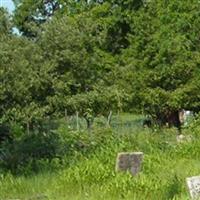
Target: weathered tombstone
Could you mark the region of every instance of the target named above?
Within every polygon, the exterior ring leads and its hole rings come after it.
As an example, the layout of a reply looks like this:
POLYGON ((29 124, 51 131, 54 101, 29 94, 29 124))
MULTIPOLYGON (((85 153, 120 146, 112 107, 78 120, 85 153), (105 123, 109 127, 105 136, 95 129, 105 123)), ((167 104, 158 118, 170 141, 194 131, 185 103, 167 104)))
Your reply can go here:
POLYGON ((130 171, 132 175, 136 175, 138 172, 139 174, 139 172, 141 168, 141 164, 143 160, 143 153, 141 152, 133 152, 135 153, 130 153, 129 159, 130 165, 130 171))
POLYGON ((187 178, 186 179, 187 184, 191 198, 192 199, 199 199, 200 197, 200 176, 196 176, 187 178))
POLYGON ((143 158, 143 153, 141 152, 135 152, 129 153, 125 152, 124 154, 123 152, 118 154, 116 164, 116 171, 130 171, 130 172, 133 176, 140 172, 140 168, 141 170, 141 165, 143 158))
POLYGON ((127 171, 129 168, 129 153, 125 153, 121 152, 123 153, 119 153, 117 157, 116 167, 116 171, 127 171))

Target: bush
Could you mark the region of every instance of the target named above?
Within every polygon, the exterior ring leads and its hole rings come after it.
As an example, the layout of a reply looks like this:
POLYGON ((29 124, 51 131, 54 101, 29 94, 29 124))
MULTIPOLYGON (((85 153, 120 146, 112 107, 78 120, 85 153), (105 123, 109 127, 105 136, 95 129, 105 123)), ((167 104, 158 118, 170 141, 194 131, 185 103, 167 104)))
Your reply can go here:
POLYGON ((4 124, 1 124, 0 122, 0 143, 5 142, 3 141, 11 140, 12 136, 11 138, 11 131, 9 126, 4 124))
POLYGON ((67 151, 67 148, 62 139, 58 134, 52 132, 48 134, 35 134, 25 135, 20 138, 21 139, 15 140, 11 143, 4 143, 1 148, 1 158, 0 163, 3 168, 10 170, 13 172, 15 172, 22 168, 27 166, 31 164, 29 163, 34 163, 38 160, 45 159, 49 161, 56 157, 61 157, 62 154, 66 151, 67 151))
MULTIPOLYGON (((88 157, 95 149, 100 148, 113 139, 112 131, 108 129, 102 130, 96 130, 92 132, 83 131, 79 132, 71 130, 64 124, 62 124, 57 130, 51 131, 48 133, 41 133, 21 134, 20 137, 16 137, 12 142, 5 142, 1 145, 0 152, 0 166, 4 169, 11 171, 13 173, 19 173, 27 171, 27 173, 32 172, 37 172, 41 169, 46 168, 45 165, 51 166, 51 164, 54 169, 56 159, 56 165, 68 165, 76 162, 75 155, 87 156, 88 157), (70 161, 73 160, 73 162, 70 161)), ((20 132, 18 128, 15 127, 16 132, 20 132)))

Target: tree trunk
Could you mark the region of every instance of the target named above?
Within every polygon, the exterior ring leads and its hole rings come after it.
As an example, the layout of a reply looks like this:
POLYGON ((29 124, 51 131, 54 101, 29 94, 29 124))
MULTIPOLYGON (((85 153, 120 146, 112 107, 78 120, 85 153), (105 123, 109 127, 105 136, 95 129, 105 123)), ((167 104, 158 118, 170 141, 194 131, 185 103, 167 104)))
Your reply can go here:
POLYGON ((27 135, 31 134, 30 133, 30 124, 31 123, 27 122, 27 135))
POLYGON ((181 131, 181 122, 179 116, 179 112, 178 110, 174 111, 166 110, 168 111, 166 111, 162 113, 157 114, 157 121, 159 125, 160 123, 160 127, 161 126, 176 127, 180 133, 181 131))
POLYGON ((65 109, 65 120, 68 121, 67 109, 65 109))

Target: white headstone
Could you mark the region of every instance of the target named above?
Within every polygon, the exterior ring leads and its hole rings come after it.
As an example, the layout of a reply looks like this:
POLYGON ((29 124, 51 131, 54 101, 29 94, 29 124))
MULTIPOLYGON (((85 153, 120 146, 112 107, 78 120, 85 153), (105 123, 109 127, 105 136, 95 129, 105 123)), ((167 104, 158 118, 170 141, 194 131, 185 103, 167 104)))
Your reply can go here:
POLYGON ((196 199, 200 198, 200 176, 196 176, 192 177, 186 178, 187 185, 189 190, 190 195, 192 199, 196 199))
POLYGON ((133 175, 135 175, 140 172, 141 166, 141 165, 143 158, 143 153, 141 152, 133 152, 131 153, 125 152, 123 153, 119 153, 117 157, 116 166, 116 171, 131 171, 129 172, 133 175))

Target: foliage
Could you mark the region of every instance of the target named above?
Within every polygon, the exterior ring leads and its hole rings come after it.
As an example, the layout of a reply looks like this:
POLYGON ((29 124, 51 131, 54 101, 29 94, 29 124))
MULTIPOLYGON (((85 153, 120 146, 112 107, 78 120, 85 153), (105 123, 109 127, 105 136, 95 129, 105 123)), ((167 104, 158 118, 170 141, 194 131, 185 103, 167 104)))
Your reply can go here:
POLYGON ((65 105, 66 99, 70 98, 71 95, 75 95, 81 93, 86 93, 95 89, 99 83, 104 81, 105 77, 105 74, 111 71, 109 54, 107 54, 100 49, 104 40, 104 33, 105 25, 101 23, 101 20, 92 21, 88 14, 77 16, 77 19, 71 18, 66 16, 61 19, 56 19, 47 25, 45 33, 41 35, 40 44, 47 62, 44 70, 46 70, 49 75, 51 82, 51 88, 48 89, 52 92, 47 96, 47 100, 51 107, 57 108, 61 107, 62 110, 65 105), (55 40, 51 40, 53 36, 55 40))
POLYGON ((44 0, 46 1, 40 0, 36 2, 32 0, 27 1, 25 0, 13 0, 16 6, 16 9, 14 15, 14 22, 18 29, 25 35, 29 37, 37 37, 39 32, 42 30, 42 25, 46 22, 50 20, 55 15, 59 17, 64 15, 62 14, 66 12, 68 16, 72 16, 83 12, 90 9, 90 8, 94 6, 91 5, 92 1, 90 3, 84 0, 79 1, 69 0, 44 0))
POLYGON ((10 36, 12 37, 6 38, 2 41, 1 46, 0 54, 3 59, 1 59, 0 64, 1 69, 0 74, 1 83, 0 88, 1 88, 0 97, 0 109, 1 121, 5 122, 12 121, 21 122, 22 124, 26 123, 36 116, 43 116, 44 111, 46 107, 40 108, 44 103, 44 95, 41 94, 45 91, 45 85, 46 83, 44 73, 40 69, 40 65, 42 61, 42 58, 40 54, 40 49, 34 43, 30 42, 24 38, 19 38, 10 36))
MULTIPOLYGON (((163 116, 170 112, 177 112, 182 108, 199 112, 199 53, 198 28, 199 22, 198 13, 199 3, 194 0, 192 4, 186 0, 182 5, 177 1, 172 2, 156 0, 150 2, 141 0, 129 1, 69 1, 16 1, 17 5, 13 20, 26 37, 12 35, 3 39, 0 55, 4 58, 1 62, 1 77, 4 81, 1 90, 1 117, 3 121, 8 121, 12 118, 25 124, 33 122, 48 116, 63 116, 66 109, 73 115, 77 110, 83 116, 90 110, 91 117, 113 110, 114 112, 127 111, 143 112, 156 117, 163 116)), ((4 13, 1 18, 9 22, 9 17, 4 13)))
POLYGON ((2 37, 2 34, 6 34, 10 33, 11 29, 11 23, 10 18, 6 10, 1 7, 0 8, 0 37, 2 37))
MULTIPOLYGON (((0 176, 0 198, 27 198, 32 194, 39 192, 45 193, 49 199, 84 199, 158 199, 186 199, 185 177, 199 174, 199 117, 184 131, 191 134, 190 140, 177 145, 173 129, 154 132, 150 130, 145 131, 134 127, 130 132, 131 126, 127 121, 127 129, 121 125, 121 129, 113 122, 113 130, 107 129, 84 131, 74 131, 66 124, 56 129, 48 131, 40 127, 43 121, 62 118, 71 116, 78 112, 81 118, 85 118, 88 123, 95 122, 94 117, 106 115, 111 111, 118 113, 125 111, 151 115, 157 119, 164 117, 170 113, 176 113, 182 109, 191 110, 198 114, 200 110, 200 67, 199 15, 200 3, 196 0, 189 1, 137 0, 112 0, 96 1, 52 0, 48 1, 38 0, 14 0, 16 9, 12 18, 5 10, 0 7, 0 123, 2 127, 0 135, 0 161, 1 171, 5 174, 6 169, 12 173, 29 175, 33 172, 57 170, 61 170, 53 178, 44 174, 45 179, 38 174, 37 185, 34 178, 18 178, 8 174, 0 176), (114 170, 115 156, 120 151, 144 151, 145 157, 142 173, 133 179, 129 174, 116 174, 114 170), (11 30, 15 25, 21 33, 17 36, 11 30), (38 189, 38 183, 45 185, 38 189), (4 140, 5 135, 11 140, 4 140)), ((123 123, 123 118, 119 115, 113 119, 119 118, 123 123)), ((104 123, 97 118, 96 124, 104 123)))
POLYGON ((168 111, 177 111, 183 108, 189 110, 199 111, 199 96, 198 92, 199 68, 199 58, 197 37, 198 33, 197 29, 198 19, 195 17, 198 12, 199 3, 196 1, 193 2, 193 10, 190 6, 190 2, 186 1, 183 5, 176 1, 171 2, 167 1, 151 1, 146 6, 130 16, 130 20, 131 34, 129 34, 129 47, 125 49, 121 55, 121 58, 125 74, 124 79, 129 81, 121 84, 128 85, 129 92, 131 95, 130 105, 133 105, 147 113, 153 115, 159 115, 159 113, 164 113, 168 111))
MULTIPOLYGON (((199 163, 198 159, 200 154, 199 147, 199 136, 193 135, 187 129, 185 132, 189 132, 195 139, 189 142, 178 144, 176 141, 176 134, 171 130, 165 130, 161 133, 151 133, 147 130, 139 131, 140 130, 131 131, 127 134, 123 132, 123 134, 113 134, 111 130, 100 130, 90 135, 86 136, 83 132, 71 134, 64 128, 60 126, 59 133, 65 135, 68 142, 73 153, 72 156, 68 155, 62 162, 54 158, 50 163, 44 160, 38 160, 35 166, 40 166, 44 171, 34 176, 16 176, 8 174, 2 175, 0 181, 0 197, 3 199, 8 198, 19 198, 24 199, 32 197, 34 198, 39 195, 45 196, 50 199, 58 199, 60 200, 68 198, 73 199, 94 199, 98 198, 103 199, 156 199, 159 195, 159 199, 188 199, 189 195, 186 187, 185 178, 199 173, 199 163), (124 151, 143 151, 145 155, 141 173, 137 176, 133 177, 128 173, 116 173, 114 169, 117 153, 124 151), (86 147, 87 151, 82 151, 75 141, 83 142, 86 147), (61 163, 69 163, 63 170, 61 163), (46 171, 53 168, 57 171, 46 171)), ((24 170, 25 173, 29 169, 28 166, 24 170)))
MULTIPOLYGON (((71 164, 71 159, 72 159, 80 154, 85 156, 89 156, 96 148, 102 147, 109 142, 112 138, 112 134, 110 130, 105 130, 103 135, 101 131, 96 130, 91 133, 92 137, 86 132, 77 132, 67 128, 65 124, 61 124, 61 125, 57 130, 53 130, 47 133, 43 132, 26 134, 23 134, 15 138, 11 143, 6 141, 1 145, 0 152, 0 167, 6 171, 10 171, 14 174, 30 174, 34 172, 38 172, 43 169, 40 163, 47 164, 54 166, 54 161, 57 160, 58 162, 56 167, 64 167, 71 164)), ((18 133, 22 130, 18 129, 18 133)), ((48 168, 51 169, 51 167, 48 168)))

